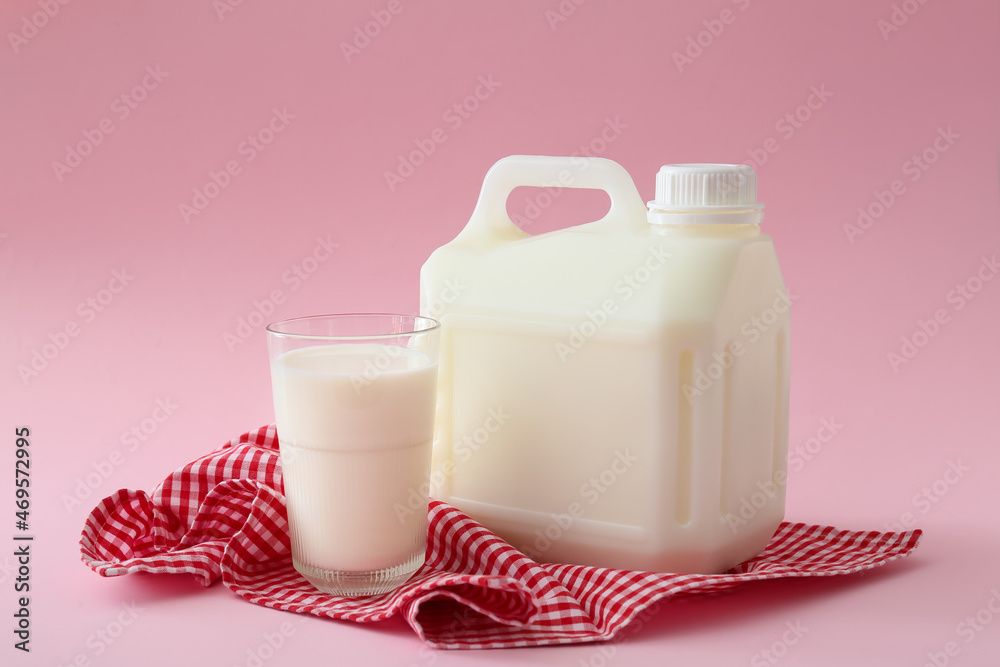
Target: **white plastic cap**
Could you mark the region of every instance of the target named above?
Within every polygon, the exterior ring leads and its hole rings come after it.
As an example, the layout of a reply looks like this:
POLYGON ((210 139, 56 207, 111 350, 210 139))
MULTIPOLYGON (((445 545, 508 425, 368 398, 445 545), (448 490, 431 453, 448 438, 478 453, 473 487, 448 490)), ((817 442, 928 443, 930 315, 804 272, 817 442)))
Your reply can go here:
POLYGON ((656 200, 649 202, 648 220, 652 224, 759 224, 763 216, 763 205, 756 201, 756 176, 754 170, 746 165, 714 164, 677 164, 662 166, 656 177, 656 200))

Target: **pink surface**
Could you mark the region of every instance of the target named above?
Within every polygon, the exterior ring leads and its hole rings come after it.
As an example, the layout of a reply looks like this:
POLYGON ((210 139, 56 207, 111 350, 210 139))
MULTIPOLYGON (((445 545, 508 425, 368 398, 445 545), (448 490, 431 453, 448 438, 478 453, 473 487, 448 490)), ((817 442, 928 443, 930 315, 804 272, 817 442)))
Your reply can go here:
MULTIPOLYGON (((1000 649, 1000 520, 996 512, 1000 285, 990 264, 998 249, 999 18, 996 3, 841 2, 585 3, 363 3, 70 3, 16 0, 0 6, 0 178, 0 314, 3 453, 0 594, 4 664, 111 664, 287 664, 610 664, 994 664, 1000 649), (747 160, 757 168, 765 221, 794 295, 789 519, 862 530, 908 523, 927 531, 914 558, 853 580, 755 585, 715 598, 671 602, 616 644, 457 654, 428 650, 399 620, 373 627, 295 617, 244 603, 219 586, 204 591, 189 577, 99 579, 78 561, 78 534, 95 501, 121 487, 148 489, 178 465, 272 419, 263 328, 239 323, 334 311, 416 311, 418 267, 432 250, 452 238, 467 220, 488 166, 507 154, 571 154, 585 147, 628 168, 647 200, 660 163, 747 160), (13 649, 14 427, 31 428, 31 654, 13 649), (355 52, 343 52, 374 13, 387 25, 355 52), (430 155, 389 183, 385 176, 421 144, 430 155), (23 374, 36 351, 50 354, 37 375, 23 374), (858 235, 859 206, 872 216, 858 235)), ((601 195, 558 198, 531 231, 600 216, 601 195)))

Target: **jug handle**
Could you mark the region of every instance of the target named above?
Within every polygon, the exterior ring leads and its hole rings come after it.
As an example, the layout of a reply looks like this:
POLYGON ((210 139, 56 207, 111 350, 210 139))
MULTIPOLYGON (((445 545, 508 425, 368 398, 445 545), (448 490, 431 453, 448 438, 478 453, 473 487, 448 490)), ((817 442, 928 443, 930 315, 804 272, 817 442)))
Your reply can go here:
POLYGON ((496 162, 486 174, 477 204, 469 221, 456 240, 474 246, 521 239, 532 235, 518 228, 510 219, 506 209, 507 199, 515 187, 524 186, 585 188, 604 190, 611 200, 611 208, 602 219, 591 224, 597 227, 629 227, 637 229, 646 227, 646 209, 632 179, 624 168, 612 160, 601 158, 515 155, 506 157, 496 162))

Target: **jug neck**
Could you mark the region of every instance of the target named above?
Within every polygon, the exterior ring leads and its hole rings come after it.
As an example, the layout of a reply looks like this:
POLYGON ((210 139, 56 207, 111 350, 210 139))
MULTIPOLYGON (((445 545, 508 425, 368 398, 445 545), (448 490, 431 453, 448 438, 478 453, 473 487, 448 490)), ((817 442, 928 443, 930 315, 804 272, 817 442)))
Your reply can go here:
POLYGON ((737 224, 649 224, 651 234, 659 236, 721 238, 749 238, 761 235, 760 225, 755 223, 740 223, 737 224))

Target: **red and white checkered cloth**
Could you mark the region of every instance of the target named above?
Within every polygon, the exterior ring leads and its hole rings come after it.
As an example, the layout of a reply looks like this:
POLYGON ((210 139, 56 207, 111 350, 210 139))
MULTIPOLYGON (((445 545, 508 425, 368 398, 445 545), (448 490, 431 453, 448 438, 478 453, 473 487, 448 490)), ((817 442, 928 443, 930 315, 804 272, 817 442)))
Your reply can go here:
POLYGON ((762 554, 721 575, 685 575, 624 571, 582 566, 536 563, 451 506, 432 500, 429 511, 428 551, 425 566, 402 587, 381 597, 351 599, 328 595, 315 590, 292 567, 275 427, 269 426, 245 434, 174 472, 151 494, 123 489, 102 501, 87 518, 81 541, 82 560, 101 576, 117 576, 131 572, 190 573, 206 586, 221 577, 227 587, 251 602, 278 609, 359 622, 379 621, 401 612, 420 637, 436 648, 498 648, 610 640, 646 608, 664 598, 725 590, 746 582, 787 577, 831 576, 867 570, 906 556, 918 545, 921 530, 893 533, 843 531, 828 527, 783 523, 762 554))

